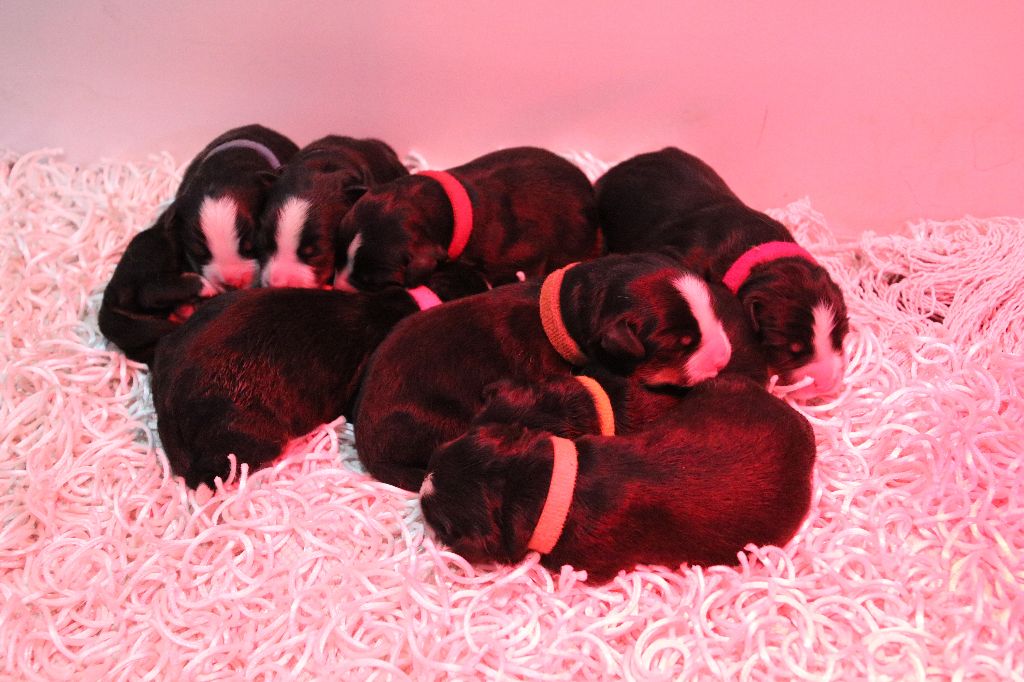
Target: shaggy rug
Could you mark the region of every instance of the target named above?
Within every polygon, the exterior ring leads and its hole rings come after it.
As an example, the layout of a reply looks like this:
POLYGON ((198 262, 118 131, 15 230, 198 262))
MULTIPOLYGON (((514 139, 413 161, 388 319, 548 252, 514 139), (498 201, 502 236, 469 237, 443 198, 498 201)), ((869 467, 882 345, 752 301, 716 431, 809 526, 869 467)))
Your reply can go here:
MULTIPOLYGON (((415 495, 370 480, 355 458, 350 428, 341 421, 322 427, 269 469, 238 474, 211 498, 198 498, 172 477, 158 441, 147 372, 111 347, 96 329, 100 295, 129 239, 155 217, 158 205, 172 195, 183 168, 166 154, 135 164, 104 162, 80 168, 63 161, 59 152, 44 150, 22 155, 0 151, 0 348, 0 674, 6 679, 47 680, 393 679, 654 680, 1024 680, 1024 290, 1024 219, 1012 218, 917 222, 896 235, 840 240, 805 199, 773 212, 833 274, 846 293, 851 318, 846 389, 831 401, 796 405, 814 425, 818 447, 813 504, 805 524, 787 547, 750 548, 738 568, 641 567, 597 587, 569 567, 551 575, 532 556, 514 568, 473 567, 434 542, 424 527, 415 495)), ((593 178, 605 166, 584 153, 573 156, 593 178)))

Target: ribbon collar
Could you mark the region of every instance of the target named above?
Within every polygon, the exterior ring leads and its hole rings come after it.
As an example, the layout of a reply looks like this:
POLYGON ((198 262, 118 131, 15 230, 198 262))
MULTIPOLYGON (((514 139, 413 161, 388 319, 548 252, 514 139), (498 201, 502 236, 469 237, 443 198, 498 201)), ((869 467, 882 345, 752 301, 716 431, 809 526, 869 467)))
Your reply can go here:
POLYGON ((548 340, 562 358, 576 366, 586 364, 587 358, 578 345, 571 337, 562 320, 560 305, 560 297, 561 287, 565 272, 577 263, 572 263, 549 274, 542 283, 539 303, 540 315, 543 328, 548 340))
POLYGON ((750 249, 740 256, 730 267, 721 281, 735 294, 750 275, 751 270, 758 265, 777 259, 789 257, 801 257, 814 264, 818 264, 810 253, 794 242, 774 241, 758 245, 750 249))
POLYGON ((578 375, 574 377, 590 394, 594 402, 597 415, 600 435, 607 436, 615 436, 615 423, 614 414, 609 396, 596 380, 588 376, 578 375))
POLYGON ((563 530, 573 496, 578 470, 578 455, 575 444, 570 440, 554 436, 550 436, 553 447, 553 467, 548 493, 536 526, 527 545, 528 549, 537 551, 543 554, 549 554, 557 543, 563 530))
POLYGON ((452 240, 448 248, 448 257, 454 261, 464 250, 473 228, 473 211, 471 201, 465 188, 456 178, 446 171, 419 171, 417 175, 428 177, 440 183, 449 199, 453 212, 454 219, 452 240))
POLYGON ((282 165, 273 151, 266 146, 258 142, 245 139, 237 139, 225 142, 213 148, 204 158, 204 160, 218 153, 229 149, 242 148, 255 151, 262 155, 275 171, 282 165))

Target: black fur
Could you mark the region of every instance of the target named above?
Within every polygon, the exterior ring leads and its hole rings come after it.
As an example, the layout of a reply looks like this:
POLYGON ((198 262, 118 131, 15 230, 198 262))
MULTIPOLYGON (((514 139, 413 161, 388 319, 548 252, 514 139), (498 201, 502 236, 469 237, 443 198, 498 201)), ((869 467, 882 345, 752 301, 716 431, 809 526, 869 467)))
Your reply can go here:
MULTIPOLYGON (((226 479, 229 469, 228 452, 254 469, 276 458, 288 442, 341 415, 351 417, 351 404, 369 354, 400 319, 419 310, 407 292, 399 287, 372 293, 352 293, 311 289, 283 288, 243 290, 222 295, 201 306, 189 320, 159 341, 152 370, 152 388, 161 441, 175 474, 183 476, 188 486, 213 485, 216 475, 226 479)), ((487 284, 475 273, 467 269, 449 268, 438 271, 429 283, 442 300, 483 291, 487 284)))
MULTIPOLYGON (((794 534, 809 510, 815 445, 812 428, 799 413, 745 377, 721 376, 694 387, 676 408, 649 428, 629 436, 583 436, 575 440, 579 456, 577 484, 562 536, 541 564, 555 571, 565 564, 588 571, 588 580, 601 583, 638 564, 658 564, 674 568, 682 564, 734 564, 745 545, 784 545, 794 534)), ((547 494, 553 459, 550 434, 513 424, 480 425, 438 449, 430 460, 428 481, 421 500, 424 517, 442 542, 472 562, 516 563, 523 558, 547 494)))
MULTIPOLYGON (((260 142, 272 150, 283 164, 297 149, 293 142, 278 133, 256 124, 231 130, 216 138, 194 158, 187 168, 172 204, 162 212, 153 226, 137 234, 129 244, 105 290, 99 313, 99 329, 131 359, 147 363, 151 362, 156 341, 179 324, 201 297, 213 294, 199 276, 212 257, 199 224, 199 210, 205 197, 231 195, 239 208, 237 224, 241 256, 255 259, 252 242, 256 218, 261 210, 266 189, 273 176, 267 159, 251 149, 230 149, 208 156, 211 150, 230 140, 250 140, 260 142)), ((229 286, 214 282, 214 289, 229 286)))
MULTIPOLYGON (((520 271, 528 278, 540 276, 571 262, 593 257, 599 254, 598 233, 592 184, 574 164, 544 149, 522 147, 496 151, 448 171, 465 186, 473 207, 474 226, 467 245, 459 260, 479 270, 494 285, 518 281, 516 273, 520 271)), ((441 185, 434 179, 412 175, 379 188, 371 189, 344 218, 337 253, 339 271, 344 269, 348 261, 347 249, 357 234, 361 235, 361 245, 355 253, 348 279, 351 285, 361 289, 373 289, 394 283, 413 287, 425 280, 434 268, 448 259, 447 249, 452 239, 454 220, 451 204, 441 185)))
MULTIPOLYGON (((370 473, 380 480, 412 491, 419 488, 431 453, 441 443, 463 432, 484 403, 486 386, 502 379, 525 384, 570 375, 574 368, 557 354, 545 336, 538 311, 539 281, 503 286, 401 322, 373 356, 356 407, 355 434, 358 454, 370 473)), ((668 258, 654 254, 608 256, 580 264, 566 272, 561 291, 562 315, 567 328, 591 362, 648 386, 685 386, 690 384, 684 363, 699 345, 700 332, 687 304, 671 282, 686 272, 668 258), (688 335, 697 340, 693 346, 684 346, 679 339, 688 335)))
POLYGON ((330 135, 312 142, 300 150, 283 169, 270 191, 256 236, 263 286, 289 286, 322 287, 333 285, 335 273, 335 247, 342 218, 357 200, 369 189, 409 174, 392 148, 380 140, 330 135), (309 275, 298 276, 282 271, 275 272, 274 257, 278 251, 277 235, 279 211, 292 197, 307 200, 310 206, 296 253, 290 255, 309 267, 309 275))
MULTIPOLYGON (((705 274, 708 279, 720 281, 734 261, 751 247, 771 241, 795 242, 785 225, 745 205, 710 166, 694 156, 672 147, 656 152, 638 155, 611 168, 595 184, 599 214, 609 252, 654 251, 671 255, 686 267, 705 274)), ((785 376, 812 361, 812 308, 821 301, 833 309, 837 322, 831 336, 832 349, 841 355, 843 340, 848 331, 847 310, 842 292, 824 269, 801 258, 784 258, 756 267, 737 293, 764 348, 770 365, 785 376)))

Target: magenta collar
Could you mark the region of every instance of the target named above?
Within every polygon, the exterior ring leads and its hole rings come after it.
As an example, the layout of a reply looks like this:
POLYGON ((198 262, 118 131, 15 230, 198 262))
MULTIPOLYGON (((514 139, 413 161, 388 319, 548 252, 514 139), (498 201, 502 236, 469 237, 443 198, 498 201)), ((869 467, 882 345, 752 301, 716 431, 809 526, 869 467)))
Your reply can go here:
POLYGON ((422 285, 414 288, 407 289, 407 291, 417 304, 422 311, 440 305, 442 302, 435 292, 424 285, 422 285))
POLYGON ((722 279, 723 283, 735 294, 750 275, 751 270, 758 265, 777 259, 789 257, 801 257, 816 265, 817 262, 810 253, 794 242, 774 241, 758 245, 748 250, 737 259, 728 270, 722 279))
POLYGON ((428 177, 440 183, 450 201, 454 216, 453 235, 452 240, 448 248, 448 259, 455 259, 462 253, 469 239, 473 226, 473 212, 472 205, 465 187, 453 176, 445 171, 421 171, 416 174, 428 177))

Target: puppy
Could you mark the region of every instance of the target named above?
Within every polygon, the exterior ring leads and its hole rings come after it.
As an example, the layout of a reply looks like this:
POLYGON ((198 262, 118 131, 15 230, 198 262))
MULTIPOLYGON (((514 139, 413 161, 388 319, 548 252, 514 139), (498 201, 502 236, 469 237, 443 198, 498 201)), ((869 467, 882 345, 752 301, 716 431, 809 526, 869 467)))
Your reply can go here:
POLYGON ((510 424, 481 425, 439 448, 430 460, 429 473, 421 487, 421 504, 425 519, 442 542, 471 562, 518 563, 531 548, 543 553, 542 564, 555 571, 565 564, 587 571, 589 581, 604 582, 638 564, 657 564, 675 568, 681 564, 738 564, 737 555, 747 544, 784 545, 794 534, 809 510, 815 447, 812 428, 799 413, 743 376, 719 376, 692 389, 680 404, 648 429, 624 437, 583 436, 575 441, 576 471, 572 471, 572 440, 553 440, 551 434, 510 424), (560 447, 558 468, 555 463, 554 447, 560 447), (562 514, 552 512, 563 502, 562 514), (551 485, 553 475, 563 485, 551 485))
POLYGON ((570 162, 544 149, 521 147, 494 152, 445 172, 427 171, 370 190, 343 219, 338 251, 340 273, 335 286, 373 290, 393 283, 411 287, 422 283, 439 264, 457 259, 479 270, 494 285, 540 276, 567 263, 594 257, 599 254, 598 233, 592 185, 580 169, 570 162))
POLYGON ((845 365, 842 343, 848 331, 847 310, 843 294, 824 268, 798 246, 784 225, 742 203, 715 171, 698 158, 673 147, 656 152, 639 155, 610 169, 595 184, 600 217, 610 252, 657 251, 674 255, 686 267, 706 273, 709 278, 722 281, 734 291, 746 309, 774 371, 792 384, 810 377, 814 382, 795 394, 804 397, 833 392, 842 381, 845 365))
POLYGON ((98 317, 100 331, 131 359, 150 364, 156 342, 188 315, 199 300, 228 289, 249 287, 258 271, 253 244, 255 225, 274 171, 298 150, 295 144, 280 134, 257 124, 229 130, 213 141, 188 164, 172 204, 160 214, 154 225, 136 235, 129 244, 105 290, 98 317))
MULTIPOLYGON (((228 477, 229 452, 254 469, 275 459, 289 441, 340 415, 351 416, 351 403, 369 355, 398 320, 420 309, 411 292, 396 287, 367 294, 293 288, 232 291, 203 304, 189 320, 163 338, 157 346, 151 377, 159 434, 174 473, 183 476, 188 486, 213 485, 216 476, 228 477)), ((442 301, 485 290, 487 284, 474 272, 465 268, 440 269, 430 280, 430 287, 442 301)))
POLYGON ((356 405, 355 436, 358 455, 370 474, 383 481, 410 490, 419 489, 431 453, 443 442, 463 432, 484 403, 484 388, 501 378, 527 384, 571 374, 574 367, 594 363, 622 376, 633 376, 647 387, 689 386, 716 375, 731 359, 731 344, 716 310, 720 302, 703 279, 664 256, 650 253, 608 256, 557 271, 543 281, 507 285, 404 320, 381 345, 371 362, 356 405), (556 307, 559 324, 551 323, 550 309, 556 307))
POLYGON ((333 135, 316 140, 300 150, 283 169, 270 191, 257 232, 257 244, 261 267, 262 286, 323 287, 332 287, 335 275, 335 244, 341 220, 358 198, 370 188, 409 174, 391 147, 377 139, 358 139, 333 135))

